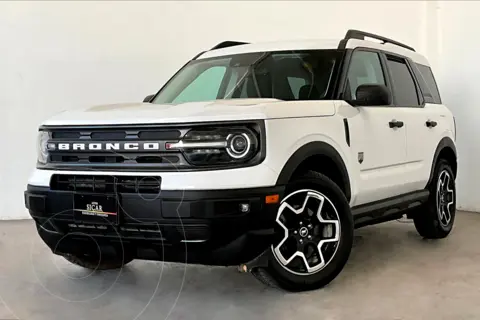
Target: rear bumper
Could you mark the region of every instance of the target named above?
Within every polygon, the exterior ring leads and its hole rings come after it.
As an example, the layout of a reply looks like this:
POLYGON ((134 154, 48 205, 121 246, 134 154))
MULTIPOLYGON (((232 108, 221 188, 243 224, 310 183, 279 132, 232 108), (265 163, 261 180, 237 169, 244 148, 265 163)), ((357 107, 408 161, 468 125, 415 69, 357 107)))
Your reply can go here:
POLYGON ((124 193, 118 194, 118 223, 100 222, 96 224, 75 220, 73 206, 75 192, 52 190, 48 187, 29 186, 25 192, 25 204, 36 223, 39 235, 55 254, 91 252, 98 250, 97 246, 101 247, 103 253, 125 251, 139 259, 157 260, 215 265, 234 265, 249 261, 264 251, 272 243, 274 235, 274 223, 278 204, 265 204, 265 197, 277 193, 282 199, 284 188, 278 187, 231 190, 192 191, 163 191, 154 197, 150 194, 124 193), (249 204, 249 212, 242 212, 241 204, 249 204))

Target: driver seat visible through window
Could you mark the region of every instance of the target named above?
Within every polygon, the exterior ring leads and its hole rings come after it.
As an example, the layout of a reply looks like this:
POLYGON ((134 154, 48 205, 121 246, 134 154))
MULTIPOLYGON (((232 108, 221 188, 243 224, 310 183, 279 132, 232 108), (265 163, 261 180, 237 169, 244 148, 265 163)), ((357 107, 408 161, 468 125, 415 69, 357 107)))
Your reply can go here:
POLYGON ((317 100, 322 98, 326 95, 333 70, 335 61, 333 60, 319 61, 319 58, 310 53, 306 54, 296 54, 287 53, 283 54, 273 54, 260 63, 255 69, 254 74, 250 74, 244 79, 242 84, 233 92, 232 98, 274 98, 287 101, 294 100, 317 100))

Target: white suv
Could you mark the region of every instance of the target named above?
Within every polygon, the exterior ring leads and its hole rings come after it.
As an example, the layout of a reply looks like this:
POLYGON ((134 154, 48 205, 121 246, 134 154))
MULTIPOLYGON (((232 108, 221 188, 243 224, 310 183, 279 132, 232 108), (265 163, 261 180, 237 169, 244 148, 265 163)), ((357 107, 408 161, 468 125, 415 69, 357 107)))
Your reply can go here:
POLYGON ((351 29, 341 41, 307 41, 252 44, 226 41, 190 60, 159 92, 140 103, 108 105, 61 113, 45 122, 39 129, 39 150, 37 167, 30 178, 25 196, 26 205, 37 225, 39 234, 52 251, 83 267, 104 269, 121 267, 135 258, 215 265, 237 265, 266 282, 294 291, 319 288, 333 280, 343 268, 350 254, 354 228, 400 218, 404 214, 413 219, 419 234, 426 238, 444 238, 450 233, 455 217, 455 180, 457 169, 454 116, 442 103, 428 60, 408 46, 384 37, 351 29))

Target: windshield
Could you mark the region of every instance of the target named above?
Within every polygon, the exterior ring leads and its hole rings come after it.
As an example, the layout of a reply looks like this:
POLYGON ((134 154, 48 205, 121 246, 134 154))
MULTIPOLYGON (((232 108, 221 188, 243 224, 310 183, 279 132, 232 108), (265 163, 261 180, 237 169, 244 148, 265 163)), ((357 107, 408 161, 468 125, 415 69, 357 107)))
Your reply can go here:
POLYGON ((337 50, 315 50, 317 51, 285 52, 270 52, 250 53, 196 60, 190 62, 169 81, 152 102, 157 104, 170 103, 175 104, 189 102, 205 101, 221 99, 250 98, 274 98, 284 100, 313 100, 328 99, 330 85, 339 53, 337 50))

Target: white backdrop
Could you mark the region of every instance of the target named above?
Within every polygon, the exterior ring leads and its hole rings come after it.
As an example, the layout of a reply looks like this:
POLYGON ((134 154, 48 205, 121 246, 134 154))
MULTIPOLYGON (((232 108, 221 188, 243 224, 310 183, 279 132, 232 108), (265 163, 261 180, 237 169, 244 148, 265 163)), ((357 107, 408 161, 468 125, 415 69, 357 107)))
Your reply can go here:
POLYGON ((459 168, 457 201, 460 207, 472 211, 480 211, 480 198, 478 192, 480 185, 480 172, 479 168, 480 160, 480 108, 479 104, 480 82, 480 63, 478 58, 480 54, 480 21, 478 13, 480 12, 480 2, 474 1, 445 1, 440 4, 440 17, 441 25, 440 29, 441 39, 439 66, 442 95, 444 99, 456 116, 457 123, 459 158, 459 168))
POLYGON ((348 28, 355 28, 381 34, 412 45, 431 59, 434 69, 440 69, 442 96, 458 112, 459 140, 463 157, 460 170, 459 205, 469 209, 480 209, 480 202, 476 200, 471 188, 474 184, 467 172, 480 155, 476 152, 467 152, 476 146, 468 143, 474 138, 467 131, 477 129, 467 110, 473 110, 473 101, 467 107, 466 96, 459 97, 456 87, 463 86, 463 92, 473 93, 474 83, 464 86, 463 71, 469 71, 473 82, 473 68, 456 69, 459 63, 474 55, 465 55, 460 60, 453 49, 461 43, 455 37, 455 30, 461 30, 468 10, 455 3, 439 4, 433 1, 398 1, 346 2, 308 1, 276 2, 238 1, 188 2, 182 1, 138 2, 85 2, 0 2, 0 115, 4 125, 0 126, 2 137, 2 150, 7 150, 0 159, 0 219, 23 218, 28 216, 23 203, 23 194, 28 176, 35 164, 35 140, 37 128, 41 121, 61 110, 105 103, 140 101, 148 94, 155 92, 177 69, 198 52, 207 49, 224 40, 259 41, 306 38, 329 38, 342 37, 348 28), (443 19, 448 20, 443 28, 438 28, 443 19), (454 70, 455 78, 450 78, 448 71, 454 70), (442 6, 448 7, 445 19, 442 6), (439 52, 445 52, 447 58, 440 57, 439 52))

